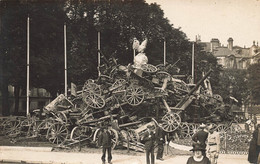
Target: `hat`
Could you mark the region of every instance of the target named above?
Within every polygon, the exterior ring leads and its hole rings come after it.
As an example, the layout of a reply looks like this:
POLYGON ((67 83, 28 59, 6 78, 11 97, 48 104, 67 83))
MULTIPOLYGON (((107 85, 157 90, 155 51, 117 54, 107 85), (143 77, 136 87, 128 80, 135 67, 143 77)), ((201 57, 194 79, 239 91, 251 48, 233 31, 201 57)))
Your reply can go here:
POLYGON ((148 125, 147 127, 148 129, 152 129, 154 127, 152 125, 148 125))
POLYGON ((200 128, 206 128, 206 126, 203 122, 199 127, 200 128))
POLYGON ((193 149, 189 150, 192 151, 206 151, 206 149, 202 147, 202 145, 197 143, 193 145, 193 149))

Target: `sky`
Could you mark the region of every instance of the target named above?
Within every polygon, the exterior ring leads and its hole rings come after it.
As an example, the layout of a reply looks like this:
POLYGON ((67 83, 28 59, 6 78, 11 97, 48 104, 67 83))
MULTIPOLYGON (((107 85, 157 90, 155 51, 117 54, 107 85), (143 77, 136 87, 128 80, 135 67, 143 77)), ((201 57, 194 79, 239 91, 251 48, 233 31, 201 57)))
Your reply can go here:
POLYGON ((195 41, 196 35, 200 35, 202 42, 209 42, 213 38, 218 38, 221 44, 222 45, 227 46, 227 41, 229 37, 233 37, 233 45, 250 47, 253 45, 253 41, 260 43, 260 0, 146 0, 147 3, 157 3, 161 8, 164 12, 164 16, 170 21, 174 28, 180 28, 186 34, 190 41, 195 41))

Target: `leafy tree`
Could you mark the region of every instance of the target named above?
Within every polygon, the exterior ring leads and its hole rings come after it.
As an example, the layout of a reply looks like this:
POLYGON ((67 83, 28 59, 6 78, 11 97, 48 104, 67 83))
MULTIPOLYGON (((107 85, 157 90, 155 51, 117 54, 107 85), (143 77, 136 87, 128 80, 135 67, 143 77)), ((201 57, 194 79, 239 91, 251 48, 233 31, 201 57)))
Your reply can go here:
POLYGON ((258 63, 256 64, 250 65, 248 69, 248 87, 251 93, 252 97, 252 102, 255 104, 260 104, 260 98, 259 100, 260 94, 260 63, 258 63))

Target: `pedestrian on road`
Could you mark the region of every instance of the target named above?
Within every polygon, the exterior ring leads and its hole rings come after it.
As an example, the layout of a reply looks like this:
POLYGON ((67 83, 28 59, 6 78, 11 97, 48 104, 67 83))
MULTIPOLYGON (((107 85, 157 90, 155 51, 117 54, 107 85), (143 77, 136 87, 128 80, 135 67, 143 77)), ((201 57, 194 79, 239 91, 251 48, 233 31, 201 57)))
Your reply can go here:
POLYGON ((205 124, 201 124, 199 127, 199 130, 192 136, 192 140, 193 142, 201 144, 201 145, 205 150, 206 148, 206 141, 208 137, 208 132, 206 132, 206 126, 205 124))
POLYGON ((165 137, 166 135, 164 130, 162 128, 160 123, 159 125, 156 129, 155 135, 158 151, 157 149, 157 154, 156 159, 159 160, 163 161, 164 160, 163 157, 164 147, 165 141, 165 137))
POLYGON ((200 145, 202 144, 196 143, 194 144, 193 145, 193 149, 189 150, 192 151, 193 151, 193 156, 189 157, 186 164, 211 164, 210 160, 205 156, 202 154, 205 154, 206 149, 202 147, 204 146, 200 145))
POLYGON ((151 164, 154 164, 154 148, 155 138, 155 134, 153 130, 153 126, 149 125, 147 126, 147 130, 144 134, 142 138, 142 142, 143 141, 145 145, 146 157, 146 163, 149 164, 150 164, 150 155, 151 157, 151 164))
POLYGON ((211 164, 217 164, 218 156, 219 156, 220 146, 220 134, 216 131, 212 125, 211 124, 208 128, 209 132, 208 139, 207 147, 207 151, 209 156, 208 156, 211 162, 211 164))
POLYGON ((98 142, 102 149, 102 154, 101 161, 102 159, 102 164, 105 164, 106 152, 107 150, 108 158, 108 163, 111 164, 113 163, 111 162, 112 158, 111 150, 112 144, 112 137, 109 131, 108 130, 108 126, 104 126, 103 129, 103 131, 100 136, 98 140, 98 142))
POLYGON ((251 139, 249 147, 248 160, 250 163, 257 164, 258 162, 258 158, 260 150, 260 124, 258 124, 256 129, 254 130, 252 139, 251 139))

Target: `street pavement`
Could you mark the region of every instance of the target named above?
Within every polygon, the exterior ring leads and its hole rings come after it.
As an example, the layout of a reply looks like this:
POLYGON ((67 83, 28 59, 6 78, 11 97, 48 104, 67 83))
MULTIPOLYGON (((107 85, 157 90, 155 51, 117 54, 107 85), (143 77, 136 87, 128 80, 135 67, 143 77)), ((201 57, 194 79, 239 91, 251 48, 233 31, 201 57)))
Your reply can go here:
MULTIPOLYGON (((0 146, 0 163, 5 163, 9 162, 14 163, 22 163, 45 164, 97 164, 102 163, 100 157, 101 159, 101 150, 99 151, 100 153, 93 153, 71 152, 53 152, 51 147, 27 147, 5 146, 0 146)), ((144 153, 141 155, 112 154, 113 158, 112 160, 113 164, 145 164, 145 155, 144 153)), ((240 155, 220 154, 219 160, 218 164, 248 164, 247 159, 247 155, 240 155)), ((164 156, 164 161, 160 161, 156 160, 156 164, 186 164, 187 160, 190 157, 186 155, 180 155, 176 156, 164 156)))

